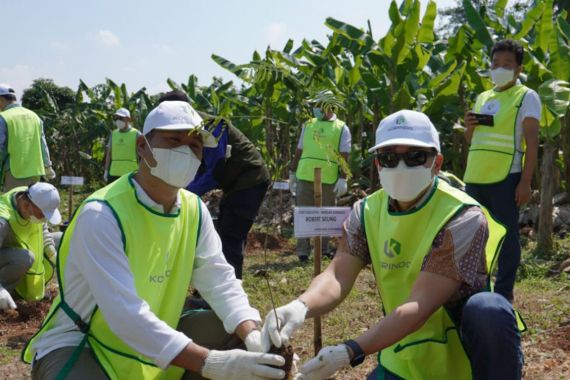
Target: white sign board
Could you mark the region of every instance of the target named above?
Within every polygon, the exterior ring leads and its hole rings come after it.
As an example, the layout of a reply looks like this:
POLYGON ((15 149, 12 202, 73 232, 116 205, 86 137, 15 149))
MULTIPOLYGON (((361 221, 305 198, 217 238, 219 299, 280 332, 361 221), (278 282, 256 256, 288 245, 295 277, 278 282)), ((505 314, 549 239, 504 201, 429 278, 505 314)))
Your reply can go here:
POLYGON ((285 181, 275 181, 273 184, 273 189, 276 190, 289 190, 289 183, 285 181))
POLYGON ((327 237, 338 236, 342 236, 342 225, 350 213, 351 207, 295 207, 294 212, 294 234, 296 238, 301 238, 321 236, 327 237))
POLYGON ((82 186, 84 185, 84 177, 65 176, 61 176, 61 185, 65 185, 82 186))

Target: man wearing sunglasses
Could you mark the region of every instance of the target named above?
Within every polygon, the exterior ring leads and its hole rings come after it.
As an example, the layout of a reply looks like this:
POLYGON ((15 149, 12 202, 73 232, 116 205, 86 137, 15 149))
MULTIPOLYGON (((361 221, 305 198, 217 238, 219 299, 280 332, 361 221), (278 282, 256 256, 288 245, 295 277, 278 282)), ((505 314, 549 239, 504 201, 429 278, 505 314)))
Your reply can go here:
POLYGON ((378 354, 379 365, 367 379, 520 379, 522 366, 520 340, 512 307, 504 297, 487 291, 489 266, 505 232, 471 197, 437 178, 443 160, 437 131, 425 113, 403 110, 388 116, 382 120, 376 132, 376 145, 368 151, 376 155, 375 162, 383 188, 355 204, 349 217, 344 224, 344 234, 337 254, 324 272, 313 280, 308 289, 295 300, 267 315, 263 330, 263 338, 269 337, 276 346, 286 343, 306 318, 322 315, 334 309, 349 293, 359 273, 368 264, 372 264, 383 307, 385 318, 373 317, 368 330, 343 343, 323 348, 318 355, 301 366, 299 380, 328 378, 342 367, 359 365, 367 355, 378 354), (275 313, 279 321, 278 330, 275 313))

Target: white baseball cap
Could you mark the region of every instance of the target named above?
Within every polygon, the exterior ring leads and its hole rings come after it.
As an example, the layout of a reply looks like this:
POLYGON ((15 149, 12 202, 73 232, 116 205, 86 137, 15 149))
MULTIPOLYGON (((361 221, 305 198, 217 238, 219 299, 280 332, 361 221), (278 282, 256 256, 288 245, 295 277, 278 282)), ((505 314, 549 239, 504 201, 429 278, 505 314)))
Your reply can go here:
POLYGON ((122 117, 126 117, 130 118, 131 115, 130 114, 129 110, 125 108, 118 108, 114 114, 114 115, 122 117))
POLYGON ((10 85, 6 84, 0 83, 0 96, 3 95, 15 95, 15 91, 14 90, 10 85))
POLYGON ((375 145, 367 151, 372 152, 380 148, 393 145, 405 145, 430 148, 434 148, 439 152, 441 151, 440 146, 439 134, 426 114, 420 112, 408 110, 402 110, 388 116, 381 121, 376 131, 375 140, 375 145))
POLYGON ((28 190, 29 198, 42 212, 49 222, 53 225, 57 225, 61 223, 61 215, 58 209, 60 202, 59 194, 56 188, 51 184, 43 182, 39 182, 30 186, 28 190))
POLYGON ((204 147, 217 147, 217 141, 214 136, 203 128, 203 119, 187 102, 181 101, 163 101, 149 113, 145 120, 142 134, 146 135, 153 130, 167 130, 171 131, 199 129, 200 134, 202 135, 204 147))

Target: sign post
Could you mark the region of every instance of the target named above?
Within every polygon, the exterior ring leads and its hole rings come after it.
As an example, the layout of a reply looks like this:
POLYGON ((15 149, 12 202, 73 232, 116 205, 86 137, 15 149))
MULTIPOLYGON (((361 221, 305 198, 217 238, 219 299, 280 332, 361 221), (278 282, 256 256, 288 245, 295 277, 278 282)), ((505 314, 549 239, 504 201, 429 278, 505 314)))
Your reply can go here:
POLYGON ((61 185, 69 185, 68 200, 68 221, 70 221, 73 213, 73 198, 74 186, 83 186, 84 182, 84 177, 62 176, 61 179, 61 185))
MULTIPOLYGON (((322 207, 322 191, 321 172, 321 168, 314 168, 314 206, 319 208, 322 207)), ((314 237, 314 277, 318 276, 321 272, 322 239, 321 235, 314 237)), ((316 357, 322 346, 322 340, 321 317, 314 317, 314 351, 316 357)))

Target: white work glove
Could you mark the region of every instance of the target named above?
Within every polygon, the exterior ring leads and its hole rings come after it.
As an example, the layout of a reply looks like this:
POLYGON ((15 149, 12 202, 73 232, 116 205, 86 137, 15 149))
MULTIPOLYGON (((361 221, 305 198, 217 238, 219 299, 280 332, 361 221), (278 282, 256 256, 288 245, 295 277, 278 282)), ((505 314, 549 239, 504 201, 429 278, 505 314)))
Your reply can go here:
POLYGON ((275 347, 281 347, 283 343, 286 345, 293 333, 303 325, 308 310, 307 306, 298 300, 294 300, 288 304, 271 311, 267 314, 262 331, 262 339, 266 339, 270 338, 275 347), (279 327, 281 330, 279 332, 275 313, 279 321, 279 327))
POLYGON ((108 171, 106 170, 105 169, 103 178, 105 182, 108 182, 108 171))
POLYGON ((55 172, 51 166, 47 166, 49 167, 45 167, 45 177, 49 180, 53 179, 56 177, 56 173, 55 172))
POLYGON ((51 264, 56 265, 57 252, 55 248, 55 246, 50 244, 51 245, 47 245, 44 249, 44 252, 51 264))
POLYGON ((348 192, 348 188, 346 179, 344 178, 338 178, 333 190, 336 194, 336 197, 340 197, 348 192))
POLYGON ((271 367, 268 365, 281 366, 285 365, 285 360, 282 356, 264 353, 257 353, 234 349, 235 350, 223 351, 210 350, 200 374, 207 379, 220 380, 239 380, 246 379, 251 380, 274 379, 282 379, 285 375, 284 370, 271 367))
POLYGON ((296 196, 297 179, 294 171, 290 171, 289 174, 289 187, 290 191, 293 196, 296 196))
POLYGON ((14 301, 9 293, 5 288, 0 285, 0 310, 3 310, 16 309, 17 307, 14 301))
POLYGON ((245 345, 246 345, 247 351, 254 352, 268 352, 270 349, 271 343, 268 336, 262 335, 261 331, 257 330, 252 330, 246 337, 244 341, 245 345))
POLYGON ((333 346, 328 346, 321 349, 317 355, 317 356, 302 365, 298 373, 295 377, 295 380, 319 380, 329 378, 338 370, 350 364, 350 359, 347 346, 343 344, 333 346))

